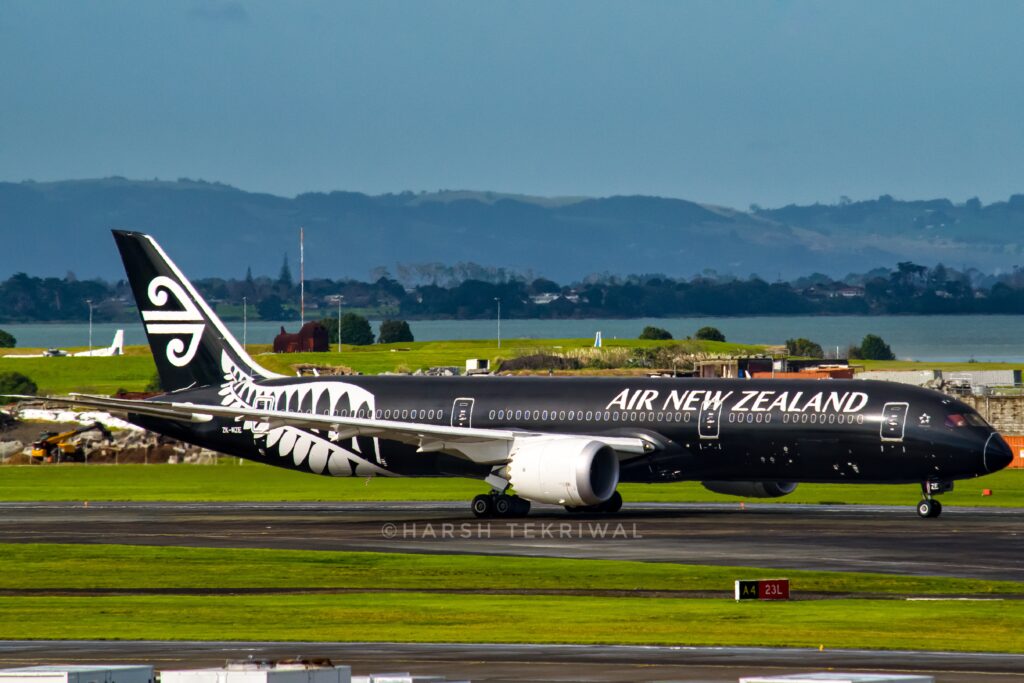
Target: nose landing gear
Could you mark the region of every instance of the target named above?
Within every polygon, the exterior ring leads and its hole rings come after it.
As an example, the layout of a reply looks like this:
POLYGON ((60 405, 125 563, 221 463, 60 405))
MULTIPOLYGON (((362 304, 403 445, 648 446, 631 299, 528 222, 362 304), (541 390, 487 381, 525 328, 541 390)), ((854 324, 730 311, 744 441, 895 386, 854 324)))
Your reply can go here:
POLYGON ((918 504, 917 509, 918 515, 922 518, 937 518, 942 512, 942 504, 932 496, 953 490, 953 482, 929 480, 922 483, 922 493, 924 497, 918 504))

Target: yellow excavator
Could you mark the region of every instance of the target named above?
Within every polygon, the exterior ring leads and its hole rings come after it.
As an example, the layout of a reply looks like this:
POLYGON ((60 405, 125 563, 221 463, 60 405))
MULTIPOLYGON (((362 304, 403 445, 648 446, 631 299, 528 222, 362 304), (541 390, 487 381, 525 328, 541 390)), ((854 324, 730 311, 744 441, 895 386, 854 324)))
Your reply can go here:
POLYGON ((38 463, 85 462, 85 455, 80 443, 70 441, 75 436, 95 430, 100 432, 108 442, 112 437, 108 429, 98 422, 93 423, 73 430, 60 433, 52 432, 44 432, 40 434, 40 438, 32 444, 31 457, 32 461, 38 463))

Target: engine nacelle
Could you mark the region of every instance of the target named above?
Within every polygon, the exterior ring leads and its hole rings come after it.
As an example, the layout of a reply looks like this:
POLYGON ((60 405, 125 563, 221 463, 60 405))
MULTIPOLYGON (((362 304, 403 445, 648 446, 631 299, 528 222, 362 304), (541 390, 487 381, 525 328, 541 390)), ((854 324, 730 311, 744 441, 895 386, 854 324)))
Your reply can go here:
POLYGON ((743 482, 723 481, 706 481, 701 484, 707 489, 716 493, 751 498, 776 498, 790 494, 798 487, 796 482, 750 481, 743 482))
POLYGON ((507 469, 508 477, 517 495, 532 501, 576 507, 601 503, 610 498, 615 491, 619 477, 619 464, 617 455, 611 447, 601 442, 583 438, 562 437, 547 439, 532 439, 517 446, 511 455, 507 469))

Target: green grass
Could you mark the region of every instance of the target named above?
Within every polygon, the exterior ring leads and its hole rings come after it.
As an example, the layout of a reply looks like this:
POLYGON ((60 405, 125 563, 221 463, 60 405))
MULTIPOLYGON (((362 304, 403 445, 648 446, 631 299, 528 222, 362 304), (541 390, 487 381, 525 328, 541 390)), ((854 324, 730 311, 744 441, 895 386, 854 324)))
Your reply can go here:
MULTIPOLYGON (((219 466, 181 465, 105 465, 13 466, 0 468, 0 501, 166 500, 171 501, 383 501, 414 500, 467 501, 488 488, 481 481, 450 478, 330 478, 248 462, 237 466, 235 458, 225 458, 219 466)), ((918 485, 801 484, 794 494, 769 502, 871 504, 912 506, 921 498, 918 485)), ((955 491, 941 496, 944 505, 1024 507, 1024 470, 1006 470, 978 479, 957 481, 955 491), (994 495, 982 497, 984 488, 991 489, 994 495)), ((711 493, 694 481, 668 484, 623 484, 618 488, 627 502, 729 502, 739 506, 741 498, 711 493)))
MULTIPOLYGON (((438 366, 456 366, 464 369, 466 358, 487 358, 495 368, 499 360, 543 352, 560 352, 592 348, 592 341, 587 339, 512 340, 503 341, 502 349, 497 348, 495 340, 443 341, 361 346, 344 345, 341 354, 334 350, 322 353, 272 354, 269 345, 250 345, 248 349, 258 363, 275 372, 292 376, 297 365, 344 366, 364 374, 376 374, 401 370, 413 371, 438 366)), ((0 371, 17 370, 36 381, 40 394, 95 393, 112 393, 120 389, 142 392, 156 372, 149 348, 144 346, 128 346, 123 357, 95 358, 46 358, 0 359, 0 371)), ((672 342, 622 339, 605 341, 605 348, 654 348, 680 342, 707 353, 729 355, 763 352, 762 346, 700 341, 672 342)), ((41 353, 41 349, 19 349, 4 352, 20 354, 41 353)))
MULTIPOLYGON (((156 373, 156 367, 147 348, 144 353, 136 353, 119 357, 66 357, 10 359, 0 358, 0 372, 15 371, 30 377, 36 384, 41 395, 67 394, 72 392, 112 394, 121 389, 132 391, 143 391, 156 373)), ((142 347, 131 347, 136 351, 142 347)))
POLYGON ((241 549, 0 544, 0 590, 34 589, 42 594, 0 596, 0 639, 144 639, 261 640, 590 643, 781 646, 1024 652, 1024 635, 1019 628, 1019 600, 905 602, 899 596, 937 594, 992 596, 1021 593, 1022 583, 955 579, 711 567, 621 561, 241 549), (796 599, 803 592, 854 594, 854 596, 775 603, 734 603, 730 590, 735 577, 789 575, 796 599), (513 594, 501 592, 564 589, 627 591, 634 589, 719 592, 720 598, 513 594), (119 589, 124 594, 76 596, 45 594, 46 591, 119 589), (349 588, 354 592, 310 594, 315 588, 349 588), (920 627, 925 623, 956 623, 957 629, 920 627), (437 588, 459 591, 494 591, 485 593, 437 592, 437 588), (178 591, 174 595, 158 594, 161 589, 178 591), (257 592, 263 588, 287 592, 257 592))
MULTIPOLYGON (((500 350, 496 345, 496 340, 466 340, 419 342, 357 346, 344 345, 340 354, 335 350, 323 353, 272 354, 267 346, 250 346, 258 363, 275 372, 292 374, 296 364, 343 365, 365 374, 376 374, 395 371, 401 368, 412 371, 440 366, 456 366, 464 369, 466 358, 487 358, 495 368, 499 361, 524 355, 542 353, 562 353, 574 350, 591 349, 594 343, 588 339, 505 339, 500 350)), ((725 342, 689 341, 681 342, 626 339, 604 341, 604 349, 633 348, 654 348, 679 344, 687 344, 695 349, 711 354, 731 355, 764 352, 764 346, 738 344, 725 342)))
POLYGON ((357 593, 328 595, 37 597, 0 597, 0 639, 106 639, 251 640, 454 642, 666 644, 946 650, 989 652, 1021 652, 1024 648, 1024 634, 1019 627, 1019 603, 1012 601, 988 602, 901 602, 870 600, 827 600, 773 604, 736 603, 729 599, 604 598, 600 597, 357 593), (926 628, 938 624, 955 624, 956 628, 926 628))
POLYGON ((105 590, 272 589, 330 589, 501 591, 628 591, 632 590, 716 592, 730 598, 736 578, 788 577, 797 598, 800 592, 868 596, 973 595, 977 596, 1024 595, 1024 582, 877 574, 651 563, 634 561, 330 551, 49 544, 0 544, 0 590, 105 590))

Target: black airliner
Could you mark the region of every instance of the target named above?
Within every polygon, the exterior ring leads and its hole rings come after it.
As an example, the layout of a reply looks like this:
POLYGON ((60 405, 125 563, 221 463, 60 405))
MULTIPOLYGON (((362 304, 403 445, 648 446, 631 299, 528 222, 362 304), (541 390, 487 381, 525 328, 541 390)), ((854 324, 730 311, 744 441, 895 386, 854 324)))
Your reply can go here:
POLYGON ((774 498, 792 493, 799 482, 884 484, 921 483, 923 495, 917 511, 921 517, 938 517, 942 505, 932 496, 952 489, 954 480, 980 476, 1006 467, 1013 460, 1009 446, 971 407, 942 393, 893 383, 849 380, 490 377, 285 377, 257 366, 154 239, 138 232, 114 232, 166 394, 142 401, 75 394, 53 400, 125 414, 130 421, 149 430, 224 453, 272 465, 327 476, 451 476, 481 479, 493 489, 471 501, 477 517, 527 515, 531 501, 565 506, 570 512, 615 513, 623 505, 617 483, 699 481, 711 491, 745 497, 774 498))

